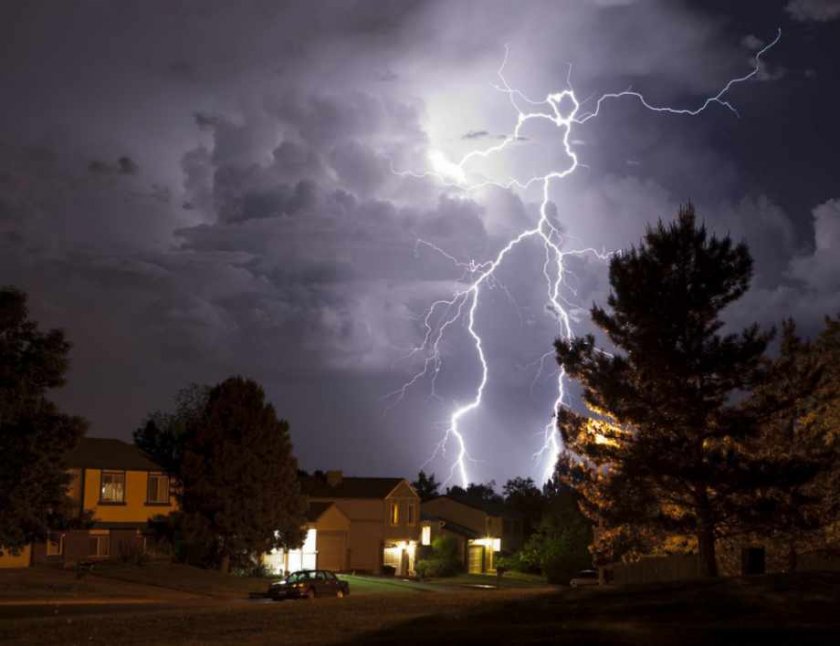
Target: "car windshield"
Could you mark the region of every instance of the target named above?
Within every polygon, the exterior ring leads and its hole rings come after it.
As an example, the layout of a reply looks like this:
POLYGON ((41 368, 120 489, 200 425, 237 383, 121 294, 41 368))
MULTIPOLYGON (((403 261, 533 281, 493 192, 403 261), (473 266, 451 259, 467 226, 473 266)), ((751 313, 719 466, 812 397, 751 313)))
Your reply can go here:
POLYGON ((289 575, 285 580, 289 583, 294 583, 302 581, 308 579, 308 572, 301 571, 299 572, 295 572, 289 575))

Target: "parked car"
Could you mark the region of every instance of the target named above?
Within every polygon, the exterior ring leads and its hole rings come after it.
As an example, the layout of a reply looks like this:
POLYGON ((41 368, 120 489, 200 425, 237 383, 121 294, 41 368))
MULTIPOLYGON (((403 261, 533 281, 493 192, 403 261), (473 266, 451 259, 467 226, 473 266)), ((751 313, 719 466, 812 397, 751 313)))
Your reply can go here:
POLYGON ((293 598, 304 598, 313 599, 320 596, 330 596, 343 597, 349 594, 349 582, 338 579, 334 572, 323 570, 303 570, 289 574, 286 578, 271 583, 268 590, 268 596, 276 601, 293 598))
POLYGON ((569 585, 574 588, 579 587, 595 585, 599 583, 597 570, 587 569, 579 572, 575 577, 570 580, 569 585))

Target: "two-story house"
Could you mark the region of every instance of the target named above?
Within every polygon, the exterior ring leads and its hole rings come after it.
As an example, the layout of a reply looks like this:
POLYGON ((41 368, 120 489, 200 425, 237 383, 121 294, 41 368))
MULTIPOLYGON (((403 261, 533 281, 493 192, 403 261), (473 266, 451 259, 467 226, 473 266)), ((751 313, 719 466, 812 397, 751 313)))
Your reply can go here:
POLYGON ((428 546, 437 536, 446 535, 454 537, 458 543, 462 561, 470 573, 490 573, 495 571, 496 554, 502 550, 513 551, 519 548, 522 542, 522 522, 518 516, 508 511, 500 504, 477 501, 449 496, 440 496, 422 503, 421 511, 421 545, 428 546))
POLYGON ((262 562, 272 574, 283 575, 303 569, 322 569, 342 572, 348 570, 348 560, 350 520, 333 502, 311 502, 308 507, 305 539, 303 545, 299 548, 288 550, 280 548, 263 555, 262 562))
POLYGON ((302 481, 303 492, 308 496, 311 505, 331 503, 350 521, 346 536, 346 552, 345 567, 335 569, 364 572, 382 572, 385 566, 391 566, 398 576, 413 576, 416 551, 420 530, 420 499, 408 481, 402 478, 384 478, 344 477, 341 471, 329 471, 323 475, 307 476, 302 481))
POLYGON ((80 518, 87 514, 92 520, 92 525, 85 529, 75 529, 52 533, 47 542, 33 544, 31 551, 32 563, 70 563, 86 560, 115 558, 125 551, 143 549, 148 520, 158 516, 165 516, 178 508, 169 477, 161 468, 135 446, 116 439, 86 437, 65 457, 71 478, 68 490, 69 497, 77 506, 80 518))

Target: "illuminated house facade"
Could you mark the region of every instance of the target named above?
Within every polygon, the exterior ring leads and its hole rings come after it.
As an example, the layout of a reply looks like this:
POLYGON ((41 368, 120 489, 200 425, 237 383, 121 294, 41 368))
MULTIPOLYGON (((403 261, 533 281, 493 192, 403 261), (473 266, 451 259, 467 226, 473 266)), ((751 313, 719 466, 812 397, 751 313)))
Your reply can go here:
POLYGON ((314 502, 309 505, 307 513, 306 538, 301 548, 291 550, 277 549, 263 556, 263 562, 272 574, 283 575, 303 569, 323 569, 335 571, 348 571, 348 552, 350 525, 350 519, 332 502, 314 502))
POLYGON ((428 547, 436 537, 445 535, 453 537, 458 543, 464 566, 469 573, 482 574, 495 572, 495 562, 499 551, 514 551, 520 547, 522 542, 522 526, 521 519, 507 512, 499 505, 491 503, 481 503, 448 496, 440 496, 423 503, 421 510, 421 544, 428 547))
POLYGON ((350 521, 347 533, 345 567, 328 569, 363 572, 382 572, 385 567, 393 568, 394 573, 399 576, 410 576, 414 574, 415 559, 420 531, 420 498, 407 480, 400 478, 374 478, 344 477, 341 471, 329 471, 322 475, 307 476, 302 482, 303 491, 308 497, 311 505, 331 503, 350 521))
POLYGON ((69 564, 81 561, 104 560, 117 557, 128 550, 145 550, 145 534, 148 520, 158 516, 165 516, 178 509, 169 476, 135 446, 115 439, 86 437, 81 439, 77 447, 67 455, 66 461, 71 478, 67 494, 77 507, 80 519, 87 511, 93 522, 87 529, 73 529, 51 533, 47 542, 32 544, 16 558, 11 555, 0 558, 0 566, 17 567, 40 563, 69 564))

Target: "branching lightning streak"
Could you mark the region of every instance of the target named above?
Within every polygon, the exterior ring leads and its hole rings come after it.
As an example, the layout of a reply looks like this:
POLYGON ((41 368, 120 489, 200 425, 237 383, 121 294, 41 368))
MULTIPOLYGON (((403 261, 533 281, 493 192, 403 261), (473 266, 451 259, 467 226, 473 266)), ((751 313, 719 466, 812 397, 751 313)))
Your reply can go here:
MULTIPOLYGON (((757 76, 760 70, 762 56, 780 41, 780 28, 774 39, 755 53, 752 71, 728 81, 717 94, 705 99, 699 107, 691 109, 652 105, 641 93, 630 90, 604 94, 597 99, 591 112, 579 114, 581 106, 568 79, 565 90, 549 94, 542 100, 533 100, 509 85, 504 75, 509 53, 507 46, 503 61, 497 72, 501 84, 495 88, 506 94, 517 115, 514 130, 496 145, 467 153, 457 163, 449 161, 442 153, 432 151, 429 155, 432 170, 420 172, 393 171, 404 177, 435 178, 446 185, 472 191, 490 186, 523 190, 539 184, 541 191, 539 218, 533 227, 522 231, 507 242, 492 260, 462 262, 430 242, 419 240, 417 244, 438 253, 463 270, 462 281, 466 280, 468 286, 455 292, 451 298, 436 300, 429 307, 423 320, 425 334, 421 342, 409 355, 425 354, 422 366, 401 388, 388 395, 400 400, 413 385, 430 376, 432 396, 436 396, 436 380, 442 366, 440 345, 448 329, 458 322, 464 322, 472 340, 480 368, 480 377, 471 400, 454 408, 443 436, 426 464, 446 448, 448 441, 454 441, 457 453, 446 482, 457 475, 463 487, 470 482, 467 465, 471 458, 461 426, 463 418, 481 406, 489 375, 488 363, 482 338, 476 328, 476 314, 483 289, 494 281, 494 274, 513 249, 526 240, 535 239, 543 244, 545 255, 542 271, 546 284, 546 311, 556 320, 561 337, 569 339, 573 335, 570 317, 563 305, 565 299, 561 293, 566 273, 564 261, 567 256, 591 254, 605 261, 611 254, 591 248, 563 251, 564 237, 549 215, 550 191, 553 181, 564 179, 581 165, 570 141, 573 126, 585 124, 599 115, 602 105, 609 100, 631 97, 637 99, 646 110, 694 117, 716 104, 738 114, 737 110, 725 97, 732 88, 757 76), (467 181, 467 168, 474 160, 499 154, 520 139, 522 127, 534 120, 546 120, 561 130, 564 152, 569 162, 566 168, 524 180, 508 178, 501 182, 485 179, 475 182, 467 181), (530 110, 523 110, 520 104, 527 104, 530 110)), ((543 446, 533 457, 547 459, 543 479, 551 477, 558 456, 563 449, 552 417, 543 430, 543 446)), ((565 402, 565 375, 562 369, 557 372, 557 392, 552 409, 555 413, 565 402)), ((548 354, 538 359, 541 371, 548 354)))

